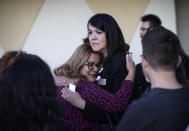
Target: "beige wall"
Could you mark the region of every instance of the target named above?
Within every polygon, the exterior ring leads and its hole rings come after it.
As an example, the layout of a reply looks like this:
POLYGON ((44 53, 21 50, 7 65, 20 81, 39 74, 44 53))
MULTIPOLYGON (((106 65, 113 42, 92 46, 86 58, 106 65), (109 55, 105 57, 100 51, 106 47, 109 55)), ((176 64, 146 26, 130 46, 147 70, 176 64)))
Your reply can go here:
POLYGON ((93 14, 91 10, 85 0, 45 0, 45 1, 31 30, 25 42, 23 49, 25 51, 39 55, 42 58, 49 64, 52 70, 57 67, 64 63, 72 54, 77 47, 84 42, 82 42, 82 39, 86 37, 88 32, 87 29, 87 22, 88 20, 93 14))
POLYGON ((0 57, 4 54, 4 50, 1 46, 0 44, 0 57))
POLYGON ((126 42, 130 44, 131 41, 139 23, 140 17, 143 15, 146 8, 148 4, 149 0, 87 0, 88 3, 92 10, 93 10, 94 14, 97 13, 107 13, 112 15, 116 20, 120 26, 124 35, 126 42))
POLYGON ((189 21, 189 14, 188 16, 189 8, 189 0, 176 0, 176 5, 177 9, 176 7, 177 15, 177 23, 178 35, 180 39, 181 43, 182 46, 186 53, 189 55, 189 25, 188 27, 189 21))
POLYGON ((0 53, 7 50, 14 49, 19 49, 21 48, 25 51, 36 54, 43 58, 50 66, 52 69, 58 66, 66 61, 71 55, 77 46, 81 44, 83 38, 87 36, 87 22, 90 17, 95 14, 101 12, 108 13, 112 15, 116 20, 120 26, 122 30, 125 37, 126 42, 130 44, 131 48, 130 49, 133 53, 133 58, 136 63, 140 62, 140 56, 142 51, 141 46, 141 40, 139 36, 139 29, 141 23, 139 21, 141 16, 148 13, 154 13, 158 15, 162 20, 164 26, 176 32, 175 23, 175 15, 174 0, 0 0, 0 43, 2 46, 3 50, 0 50, 0 53))
MULTIPOLYGON (((175 7, 174 0, 150 0, 144 14, 153 14, 158 15, 162 22, 162 25, 169 29, 175 33, 176 33, 176 20, 175 7)), ((130 50, 133 54, 133 60, 134 60, 136 64, 141 62, 141 57, 140 57, 142 53, 142 49, 141 40, 139 33, 140 33, 141 22, 140 22, 134 35, 130 45, 130 50)))
POLYGON ((17 50, 22 48, 25 40, 29 32, 42 5, 44 0, 0 0, 0 43, 2 47, 5 51, 10 50, 17 50))

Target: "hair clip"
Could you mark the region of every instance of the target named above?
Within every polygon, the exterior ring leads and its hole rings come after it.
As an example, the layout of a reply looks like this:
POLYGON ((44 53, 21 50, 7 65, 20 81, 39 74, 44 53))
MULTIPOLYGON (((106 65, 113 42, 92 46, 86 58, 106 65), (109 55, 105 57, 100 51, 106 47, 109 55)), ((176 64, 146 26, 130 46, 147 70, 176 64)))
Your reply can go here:
POLYGON ((22 53, 21 49, 20 51, 18 51, 16 55, 15 56, 15 57, 20 55, 22 53))

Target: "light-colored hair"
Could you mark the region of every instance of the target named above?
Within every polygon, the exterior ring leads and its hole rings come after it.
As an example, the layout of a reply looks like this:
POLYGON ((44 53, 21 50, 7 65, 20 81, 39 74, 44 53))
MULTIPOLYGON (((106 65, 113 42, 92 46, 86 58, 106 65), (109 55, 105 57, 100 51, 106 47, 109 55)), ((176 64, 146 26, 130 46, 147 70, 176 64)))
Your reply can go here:
POLYGON ((66 76, 72 78, 78 78, 82 80, 84 80, 86 79, 81 76, 79 71, 83 65, 85 65, 88 59, 91 54, 92 53, 99 54, 101 59, 100 61, 102 62, 102 54, 98 53, 93 51, 89 43, 85 43, 81 45, 80 45, 74 52, 72 56, 68 59, 68 61, 64 63, 64 64, 59 67, 55 69, 54 70, 54 74, 58 76, 66 76))

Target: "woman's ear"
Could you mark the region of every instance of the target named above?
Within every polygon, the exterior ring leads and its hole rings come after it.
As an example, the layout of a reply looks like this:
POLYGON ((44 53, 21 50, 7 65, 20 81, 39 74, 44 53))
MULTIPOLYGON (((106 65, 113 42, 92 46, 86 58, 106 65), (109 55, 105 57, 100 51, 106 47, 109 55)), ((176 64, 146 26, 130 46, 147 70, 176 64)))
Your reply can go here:
POLYGON ((176 68, 178 68, 180 65, 182 61, 182 59, 180 55, 178 56, 178 60, 176 68))

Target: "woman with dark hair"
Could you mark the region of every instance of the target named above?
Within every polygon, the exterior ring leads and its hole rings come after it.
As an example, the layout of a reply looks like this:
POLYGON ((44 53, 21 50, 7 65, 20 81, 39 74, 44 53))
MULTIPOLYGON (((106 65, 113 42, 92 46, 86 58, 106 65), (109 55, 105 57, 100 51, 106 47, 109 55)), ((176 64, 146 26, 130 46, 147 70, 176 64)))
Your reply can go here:
MULTIPOLYGON (((96 84, 100 86, 102 88, 112 93, 116 93, 119 89, 123 80, 124 80, 127 74, 126 63, 126 53, 129 49, 129 45, 125 43, 124 37, 122 32, 120 28, 115 19, 111 16, 107 14, 96 14, 90 18, 87 25, 88 33, 88 37, 84 39, 84 43, 88 42, 92 48, 94 50, 93 51, 102 53, 103 57, 104 57, 103 66, 99 73, 97 77, 96 84)), ((108 123, 108 118, 110 115, 112 123, 116 124, 118 123, 122 115, 122 113, 109 113, 100 109, 94 104, 88 101, 86 101, 85 107, 83 113, 86 119, 98 121, 104 123, 108 123)), ((74 100, 82 101, 80 100, 82 99, 79 98, 75 99, 74 100)), ((72 104, 72 101, 68 101, 71 102, 72 104)))
POLYGON ((57 89, 54 83, 54 79, 48 66, 44 61, 37 56, 28 54, 19 59, 10 66, 6 72, 0 90, 0 130, 5 131, 16 131, 20 130, 29 131, 44 131, 69 130, 63 123, 59 121, 55 122, 55 117, 57 120, 60 115, 62 109, 58 100, 57 93, 57 89))
POLYGON ((115 19, 111 16, 107 14, 96 14, 89 19, 87 26, 88 32, 88 37, 84 40, 86 41, 88 40, 93 50, 97 52, 101 52, 105 58, 106 61, 110 61, 115 54, 118 53, 124 53, 129 50, 129 45, 125 43, 124 37, 120 28, 115 19), (105 40, 102 41, 102 38, 103 39, 105 40), (101 36, 101 39, 100 38, 101 36))
MULTIPOLYGON (((88 101, 92 103, 101 109, 105 111, 112 112, 120 112, 125 110, 128 105, 128 101, 130 100, 131 94, 133 87, 133 83, 135 71, 135 67, 134 63, 128 55, 127 60, 127 66, 124 68, 127 68, 129 72, 127 76, 124 79, 119 90, 114 94, 107 91, 94 84, 97 74, 100 69, 102 60, 101 53, 94 52, 91 47, 88 43, 84 43, 77 48, 74 52, 72 56, 62 65, 54 70, 57 85, 61 86, 61 83, 67 82, 69 81, 65 79, 61 81, 61 78, 67 77, 71 79, 70 82, 75 82, 76 86, 75 90, 77 94, 75 95, 81 95, 83 99, 88 101)), ((77 108, 76 109, 77 105, 79 105, 79 108, 84 109, 85 102, 81 101, 77 102, 75 107, 69 103, 65 100, 68 100, 72 93, 74 94, 74 92, 69 90, 68 88, 60 87, 60 91, 64 91, 62 94, 64 98, 61 102, 65 109, 63 115, 62 114, 63 121, 69 125, 69 127, 76 131, 89 130, 98 122, 94 121, 85 119, 83 115, 83 111, 77 108), (83 105, 83 107, 80 106, 83 105)))
MULTIPOLYGON (((111 16, 107 14, 96 14, 90 18, 87 25, 88 33, 88 39, 91 46, 94 51, 103 53, 104 58, 103 67, 97 78, 97 84, 101 86, 104 89, 112 93, 116 93, 119 89, 122 82, 123 81, 127 74, 126 65, 125 53, 129 50, 129 45, 126 44, 124 38, 123 34, 120 28, 115 19, 111 16)), ((107 119, 110 115, 111 120, 114 124, 118 124, 119 120, 120 118, 121 120, 122 113, 108 113, 104 111, 99 110, 95 105, 87 101, 85 105, 84 113, 86 118, 99 121, 103 123, 108 123, 108 119, 107 119)))

